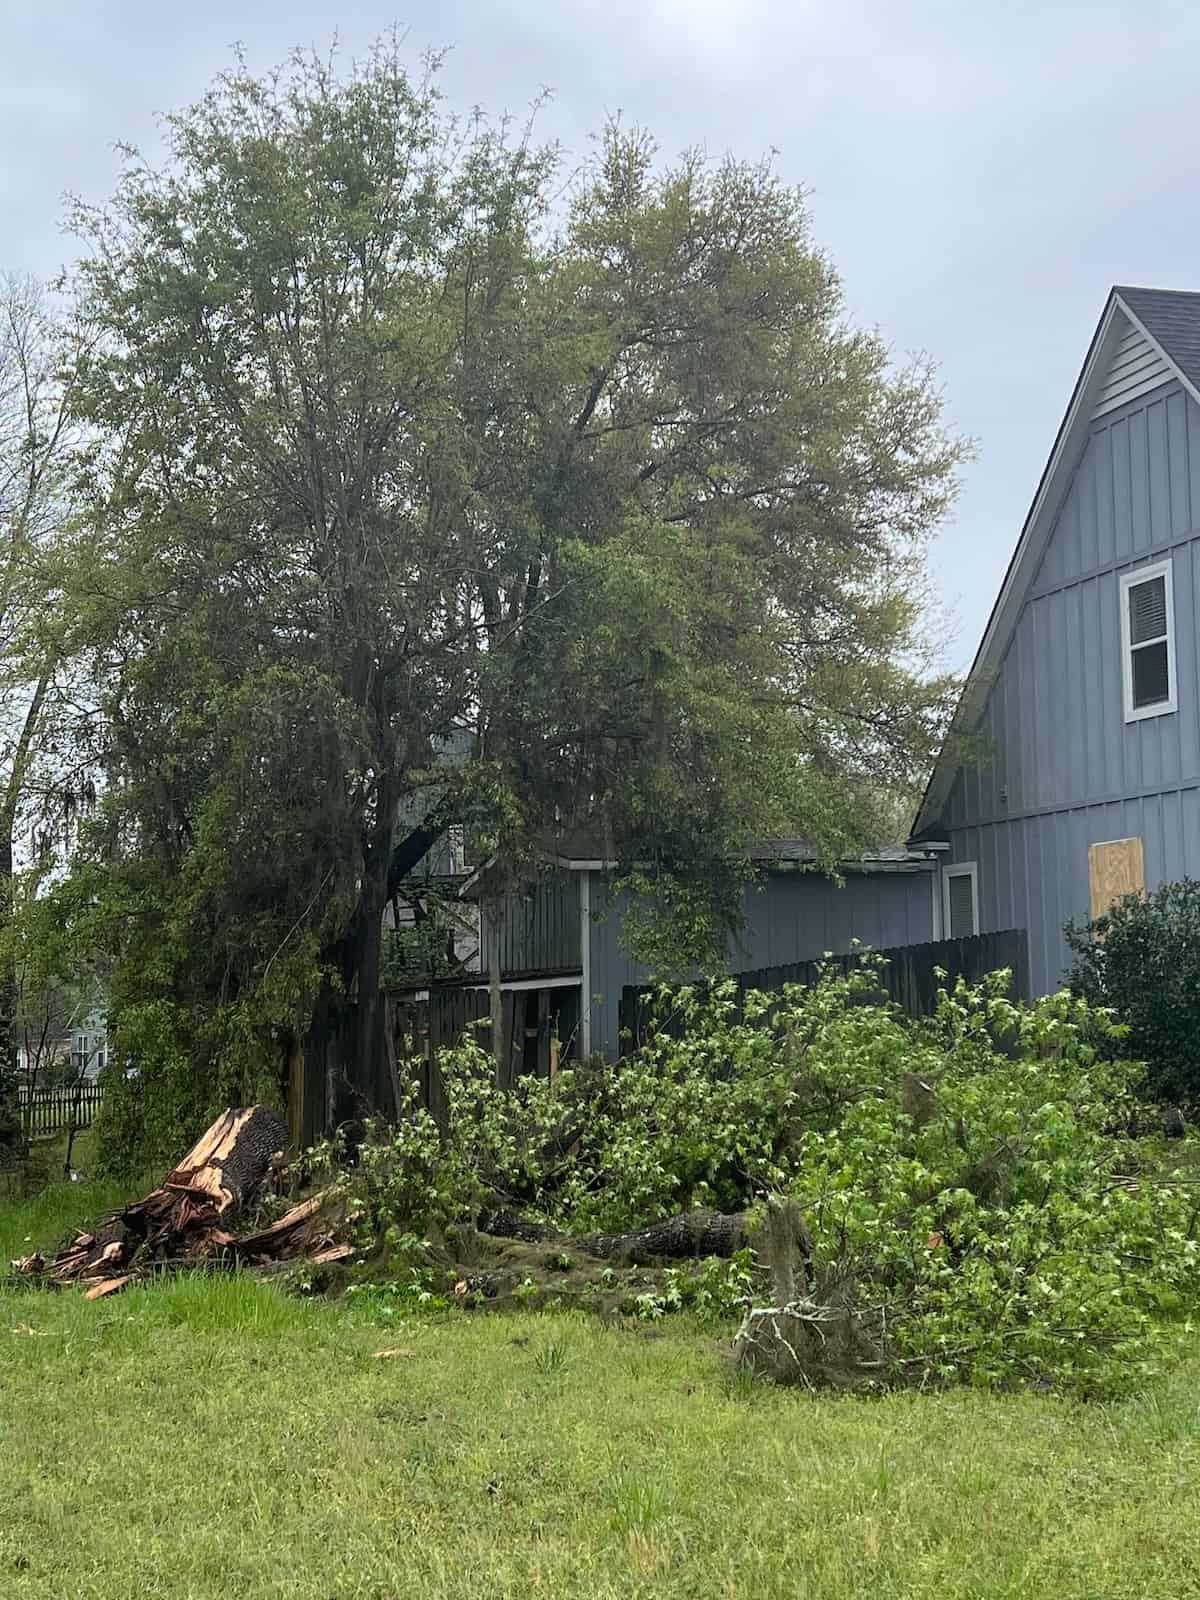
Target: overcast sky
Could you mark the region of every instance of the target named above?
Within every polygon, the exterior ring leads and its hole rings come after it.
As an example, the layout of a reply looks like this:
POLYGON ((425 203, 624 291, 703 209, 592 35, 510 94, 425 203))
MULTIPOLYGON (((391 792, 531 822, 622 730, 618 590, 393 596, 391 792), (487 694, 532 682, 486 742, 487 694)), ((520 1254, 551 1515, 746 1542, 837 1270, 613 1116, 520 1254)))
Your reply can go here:
POLYGON ((810 188, 815 236, 840 267, 854 319, 878 328, 900 356, 925 351, 939 363, 950 423, 979 444, 956 511, 934 551, 942 593, 960 621, 953 660, 963 666, 972 656, 1109 286, 1117 282, 1200 289, 1196 108, 1200 7, 1194 0, 714 0, 413 0, 346 0, 336 9, 302 0, 206 0, 198 6, 123 0, 0 0, 0 267, 50 275, 73 251, 59 229, 65 190, 99 201, 113 189, 118 139, 155 150, 158 113, 195 100, 241 40, 254 67, 272 66, 292 44, 328 45, 335 29, 349 57, 395 21, 407 28, 415 59, 426 46, 453 47, 443 83, 454 103, 520 113, 543 87, 555 95, 539 127, 579 153, 609 112, 652 128, 666 154, 696 144, 753 157, 774 148, 783 177, 810 188))

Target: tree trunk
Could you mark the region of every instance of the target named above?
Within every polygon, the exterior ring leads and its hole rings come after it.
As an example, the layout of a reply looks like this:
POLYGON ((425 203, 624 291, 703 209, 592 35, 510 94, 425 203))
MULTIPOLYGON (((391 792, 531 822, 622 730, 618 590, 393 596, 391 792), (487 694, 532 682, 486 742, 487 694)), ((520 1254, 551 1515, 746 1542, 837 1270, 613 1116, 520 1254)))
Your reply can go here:
POLYGON ((381 988, 383 917, 387 901, 387 865, 390 854, 391 830, 386 829, 386 840, 372 847, 364 876, 355 949, 356 960, 357 1012, 353 1057, 350 1076, 360 1116, 376 1115, 383 1109, 379 1102, 380 1057, 383 1046, 381 988))
POLYGON ((448 830, 449 822, 443 819, 436 812, 398 842, 394 842, 388 866, 388 898, 395 898, 404 880, 448 830))
MULTIPOLYGON (((13 916, 14 851, 13 838, 19 802, 25 785, 42 708, 52 679, 49 669, 43 669, 27 707, 5 786, 0 814, 0 933, 7 933, 13 916)), ((0 954, 0 1146, 20 1147, 23 1143, 23 1132, 17 1098, 16 1013, 16 973, 14 956, 6 941, 4 952, 0 954)))
POLYGON ((503 1210, 483 1217, 480 1230, 491 1235, 541 1243, 562 1243, 563 1249, 636 1267, 664 1259, 673 1260, 713 1256, 728 1259, 751 1243, 744 1213, 725 1214, 700 1209, 669 1218, 636 1232, 620 1234, 567 1235, 503 1210))
MULTIPOLYGON (((16 1020, 16 988, 15 961, 6 941, 0 956, 0 1147, 19 1148, 24 1142, 18 1095, 16 1020)), ((6 934, 11 921, 12 912, 14 856, 11 819, 6 826, 0 825, 0 934, 6 934)))
POLYGON ((325 956, 342 974, 343 994, 326 987, 315 1011, 306 1048, 324 1053, 326 1076, 325 1135, 331 1135, 337 1127, 392 1108, 394 1093, 389 1082, 386 1104, 379 1104, 383 1085, 384 1017, 380 989, 384 909, 398 892, 404 880, 445 833, 448 823, 435 815, 396 839, 395 781, 382 784, 378 811, 393 820, 376 828, 366 852, 360 900, 353 922, 343 941, 325 956))

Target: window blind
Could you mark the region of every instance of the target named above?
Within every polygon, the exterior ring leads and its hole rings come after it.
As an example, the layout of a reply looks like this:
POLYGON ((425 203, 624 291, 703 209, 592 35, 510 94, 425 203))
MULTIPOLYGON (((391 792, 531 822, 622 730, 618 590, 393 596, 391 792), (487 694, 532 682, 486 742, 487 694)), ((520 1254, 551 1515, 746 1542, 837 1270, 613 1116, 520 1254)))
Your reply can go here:
POLYGON ((950 938, 959 938, 973 935, 976 931, 975 925, 973 879, 969 873, 959 873, 948 877, 949 933, 950 938))
POLYGON ((1165 578, 1160 575, 1148 581, 1131 585, 1129 589, 1130 634, 1131 644, 1136 647, 1158 639, 1164 639, 1167 631, 1165 578))

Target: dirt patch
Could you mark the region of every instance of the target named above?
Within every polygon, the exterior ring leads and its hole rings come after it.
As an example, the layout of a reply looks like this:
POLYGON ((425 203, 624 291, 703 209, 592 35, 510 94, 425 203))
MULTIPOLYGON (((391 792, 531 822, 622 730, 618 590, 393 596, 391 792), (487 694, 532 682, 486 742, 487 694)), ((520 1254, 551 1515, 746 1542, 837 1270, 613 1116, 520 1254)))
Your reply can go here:
POLYGON ((538 1309, 554 1304, 580 1306, 607 1317, 635 1312, 640 1296, 660 1297, 668 1287, 670 1266, 617 1266, 574 1252, 560 1241, 546 1244, 473 1233, 456 1241, 457 1248, 445 1267, 446 1296, 465 1308, 479 1310, 538 1309))

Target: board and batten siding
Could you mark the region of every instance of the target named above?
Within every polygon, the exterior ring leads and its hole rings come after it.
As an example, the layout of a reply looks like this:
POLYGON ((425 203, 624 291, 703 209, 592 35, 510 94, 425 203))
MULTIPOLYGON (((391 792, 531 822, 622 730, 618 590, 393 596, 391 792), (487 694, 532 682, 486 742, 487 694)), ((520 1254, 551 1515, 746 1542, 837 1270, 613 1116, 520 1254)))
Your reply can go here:
MULTIPOLYGON (((744 897, 745 928, 728 956, 731 971, 753 970, 819 958, 826 953, 847 953, 856 942, 878 949, 927 942, 937 936, 939 925, 934 905, 938 877, 931 867, 905 871, 848 872, 841 884, 817 873, 788 871, 767 873, 760 886, 748 886, 744 897)), ((621 937, 627 898, 610 896, 603 874, 590 874, 591 935, 587 982, 591 998, 591 1048, 615 1059, 619 1042, 619 1004, 623 986, 649 982, 649 971, 626 954, 621 937)))
POLYGON ((1176 382, 1159 383, 1147 394, 1098 414, 987 700, 978 730, 982 746, 976 759, 957 773, 942 819, 953 862, 977 862, 981 931, 1027 927, 1034 991, 1044 992, 1058 986, 1069 958, 1061 923, 1088 916, 1088 846, 1096 842, 1137 835, 1144 840, 1147 885, 1186 874, 1200 876, 1200 661, 1197 638, 1200 592, 1200 409, 1176 382), (1126 723, 1122 687, 1121 576, 1167 557, 1172 561, 1177 711, 1126 723))
POLYGON ((582 946, 578 874, 563 870, 550 872, 504 898, 499 933, 501 972, 506 977, 519 977, 531 973, 556 974, 580 968, 582 946))

